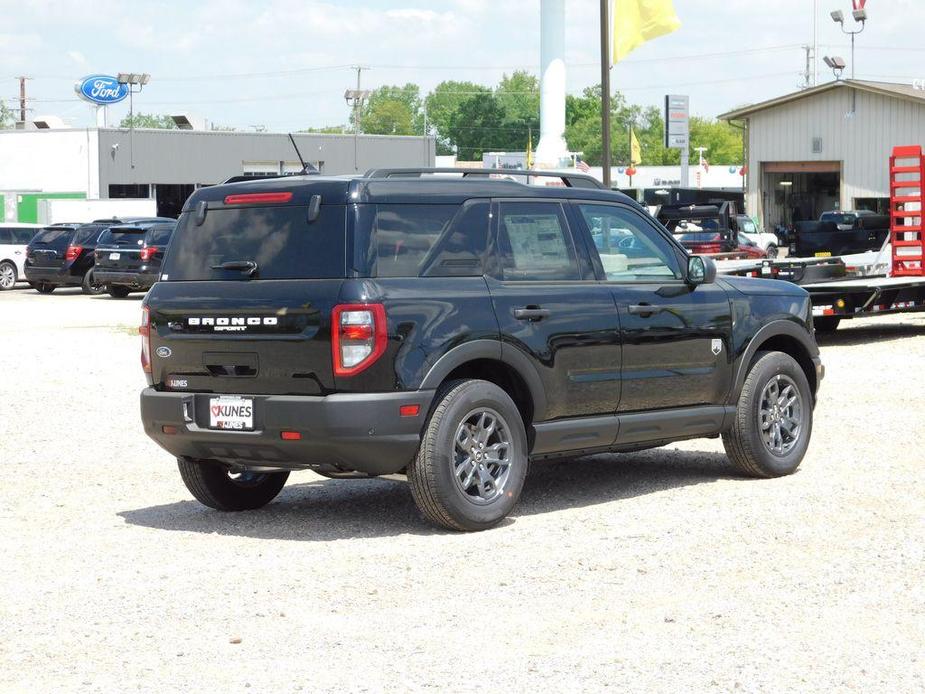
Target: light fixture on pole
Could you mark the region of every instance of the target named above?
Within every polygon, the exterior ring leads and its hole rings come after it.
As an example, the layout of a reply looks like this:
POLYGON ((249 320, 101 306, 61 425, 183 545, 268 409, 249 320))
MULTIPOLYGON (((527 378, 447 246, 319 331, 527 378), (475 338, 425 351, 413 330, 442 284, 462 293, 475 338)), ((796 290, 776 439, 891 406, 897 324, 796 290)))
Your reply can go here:
POLYGON ((838 56, 825 56, 824 61, 827 66, 832 69, 836 80, 842 79, 841 78, 842 73, 846 66, 844 59, 838 56))
POLYGON ((143 88, 150 80, 150 75, 146 73, 124 73, 120 72, 117 76, 117 80, 119 84, 127 85, 129 90, 130 108, 129 118, 130 130, 130 165, 133 170, 135 167, 134 163, 133 142, 134 124, 133 95, 136 91, 134 87, 138 87, 137 92, 141 92, 143 88))
POLYGON ((856 9, 852 10, 852 15, 856 23, 860 24, 860 29, 850 31, 845 28, 845 18, 844 14, 841 10, 837 10, 830 13, 831 19, 839 25, 843 33, 851 36, 851 79, 855 78, 855 36, 864 30, 868 16, 864 7, 866 0, 861 0, 855 3, 856 9))

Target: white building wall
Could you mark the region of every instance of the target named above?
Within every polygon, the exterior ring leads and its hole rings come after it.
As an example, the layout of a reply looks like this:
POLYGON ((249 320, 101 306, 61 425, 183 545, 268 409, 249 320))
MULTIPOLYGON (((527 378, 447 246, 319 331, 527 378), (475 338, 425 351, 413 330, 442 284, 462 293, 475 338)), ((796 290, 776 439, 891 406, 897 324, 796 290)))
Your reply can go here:
POLYGON ((64 130, 28 131, 7 130, 0 132, 0 190, 59 192, 85 192, 88 198, 99 198, 99 175, 98 130, 64 130))
POLYGON ((840 209, 850 209, 855 198, 889 196, 889 157, 894 146, 918 144, 925 146, 925 103, 916 103, 905 99, 858 91, 853 105, 851 88, 840 88, 767 109, 749 116, 749 153, 747 208, 750 214, 762 214, 759 189, 762 184, 762 162, 841 161, 840 209), (822 137, 822 152, 813 154, 813 137, 822 137))

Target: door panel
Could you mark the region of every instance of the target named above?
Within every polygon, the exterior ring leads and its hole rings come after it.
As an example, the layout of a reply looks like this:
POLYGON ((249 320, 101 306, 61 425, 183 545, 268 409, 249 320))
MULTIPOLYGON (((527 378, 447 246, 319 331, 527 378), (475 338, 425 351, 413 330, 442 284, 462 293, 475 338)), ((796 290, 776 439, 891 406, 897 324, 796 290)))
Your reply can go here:
POLYGON ((616 412, 620 396, 621 343, 618 318, 609 288, 586 278, 587 252, 583 244, 575 244, 561 206, 558 202, 500 202, 493 204, 493 249, 497 266, 488 284, 503 340, 502 350, 518 350, 528 356, 541 379, 546 393, 547 412, 538 414, 541 420, 616 412))
POLYGON ((597 271, 611 291, 618 309, 623 343, 622 364, 622 395, 618 410, 624 412, 723 403, 732 377, 731 337, 732 325, 730 304, 724 290, 715 284, 692 287, 683 280, 684 269, 676 247, 653 222, 637 210, 623 205, 575 203, 573 208, 590 241, 588 245, 597 271))

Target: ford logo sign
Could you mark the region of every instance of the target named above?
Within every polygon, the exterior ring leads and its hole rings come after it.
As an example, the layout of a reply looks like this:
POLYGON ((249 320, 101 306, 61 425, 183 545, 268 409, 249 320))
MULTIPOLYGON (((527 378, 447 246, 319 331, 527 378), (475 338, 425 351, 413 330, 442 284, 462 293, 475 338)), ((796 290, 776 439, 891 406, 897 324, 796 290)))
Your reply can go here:
POLYGON ((120 84, 115 77, 104 75, 90 75, 75 84, 75 91, 84 100, 101 105, 107 105, 117 103, 125 99, 129 93, 129 86, 125 84, 120 84))

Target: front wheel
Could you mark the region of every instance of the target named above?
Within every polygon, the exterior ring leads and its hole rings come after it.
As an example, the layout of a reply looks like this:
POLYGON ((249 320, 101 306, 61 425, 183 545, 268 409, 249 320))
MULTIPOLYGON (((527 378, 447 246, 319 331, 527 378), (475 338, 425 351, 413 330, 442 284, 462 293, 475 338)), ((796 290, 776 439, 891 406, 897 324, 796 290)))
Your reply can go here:
POLYGON ((771 243, 766 250, 766 254, 769 259, 776 259, 779 254, 779 250, 777 246, 771 243))
POLYGON ((99 295, 106 292, 106 285, 96 281, 94 271, 91 269, 84 275, 81 286, 82 292, 89 295, 99 295))
POLYGON ((813 396, 806 376, 797 361, 783 352, 759 352, 747 376, 740 396, 732 429, 722 435, 724 447, 732 463, 742 472, 750 476, 769 478, 791 474, 798 468, 808 447, 812 429, 813 396))
POLYGON ((274 499, 282 489, 288 478, 289 472, 260 473, 248 471, 234 472, 216 463, 178 458, 178 465, 181 476, 188 490, 200 503, 211 508, 222 511, 235 511, 252 510, 262 507, 274 499))
POLYGON ((511 512, 519 499, 528 468, 527 441, 522 417, 513 401, 502 389, 490 382, 479 380, 463 380, 450 383, 440 391, 426 427, 418 454, 409 467, 408 476, 413 497, 424 516, 436 525, 452 530, 471 531, 487 529, 497 524, 511 512))
POLYGON ((8 261, 3 261, 0 265, 0 290, 6 290, 11 289, 15 286, 17 279, 17 271, 15 265, 8 261))

